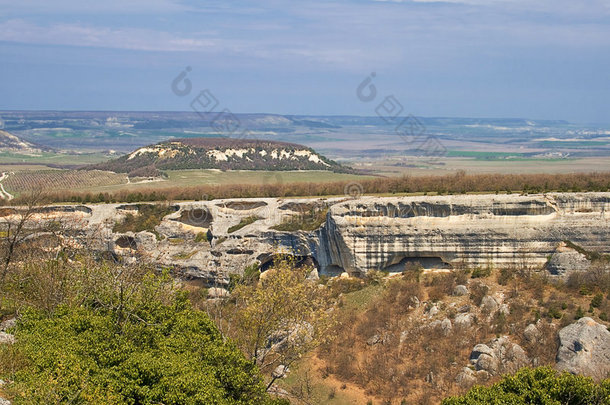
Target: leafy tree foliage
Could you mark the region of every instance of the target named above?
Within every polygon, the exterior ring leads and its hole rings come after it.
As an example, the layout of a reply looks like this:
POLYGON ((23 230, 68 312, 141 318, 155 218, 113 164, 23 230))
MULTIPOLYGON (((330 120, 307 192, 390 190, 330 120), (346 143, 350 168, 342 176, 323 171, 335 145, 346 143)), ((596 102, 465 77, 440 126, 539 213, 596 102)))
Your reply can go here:
MULTIPOLYGON (((244 283, 236 286, 232 294, 234 307, 230 309, 229 321, 231 329, 227 328, 232 337, 236 340, 244 353, 265 372, 273 371, 279 364, 288 367, 295 361, 328 339, 328 331, 334 320, 333 313, 329 309, 331 305, 330 297, 325 289, 321 289, 316 282, 308 280, 307 276, 313 269, 309 266, 297 267, 293 257, 288 255, 276 255, 273 267, 261 275, 259 280, 249 275, 244 283)), ((268 388, 281 374, 273 373, 268 388)))
POLYGON ((550 367, 542 367, 534 369, 524 368, 512 376, 506 376, 499 382, 489 387, 476 386, 463 396, 444 399, 442 405, 514 405, 529 404, 552 405, 581 405, 610 404, 610 379, 603 381, 597 385, 591 378, 564 373, 559 374, 550 367))
POLYGON ((0 378, 12 382, 4 388, 15 404, 51 404, 60 403, 83 404, 273 404, 282 402, 268 397, 256 364, 246 359, 236 345, 224 339, 214 324, 204 312, 194 310, 183 292, 176 290, 167 274, 160 276, 152 273, 99 266, 88 270, 87 277, 95 279, 99 287, 91 286, 85 277, 69 280, 73 287, 67 296, 80 298, 65 300, 51 310, 30 305, 24 308, 15 330, 16 344, 0 346, 0 378))

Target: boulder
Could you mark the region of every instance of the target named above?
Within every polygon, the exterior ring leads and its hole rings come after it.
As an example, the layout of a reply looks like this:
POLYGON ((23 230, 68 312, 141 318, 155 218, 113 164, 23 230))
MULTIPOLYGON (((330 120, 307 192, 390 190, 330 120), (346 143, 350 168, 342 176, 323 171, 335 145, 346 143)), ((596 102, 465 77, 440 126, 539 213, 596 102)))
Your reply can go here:
POLYGON ((432 322, 428 325, 431 329, 436 329, 440 330, 443 335, 446 336, 451 332, 452 328, 452 324, 450 319, 446 318, 442 319, 444 320, 436 320, 432 322))
POLYGON ((427 314, 429 317, 433 317, 439 313, 440 311, 437 305, 433 305, 428 309, 427 314))
POLYGON ((453 295, 456 296, 464 296, 469 294, 469 292, 468 288, 464 285, 456 285, 453 291, 453 295))
POLYGON ((16 325, 16 318, 10 318, 0 323, 0 331, 5 331, 12 328, 16 325))
POLYGON ((509 315, 510 313, 510 309, 509 305, 505 304, 500 304, 499 307, 498 312, 504 315, 509 315))
POLYGON ((468 367, 464 367, 460 373, 456 376, 456 381, 460 387, 465 388, 469 388, 477 382, 477 377, 475 371, 468 367))
POLYGON ((0 332, 0 344, 11 344, 15 343, 15 337, 11 334, 6 333, 4 332, 0 332))
POLYGON ((276 367, 272 373, 272 377, 275 378, 285 378, 289 372, 289 367, 281 364, 276 367))
POLYGON ((208 298, 211 299, 226 298, 230 296, 230 292, 227 290, 223 288, 217 287, 213 287, 208 289, 208 298))
POLYGON ((467 328, 471 326, 474 320, 474 316, 470 313, 460 313, 455 317, 454 321, 454 325, 457 327, 463 328, 467 328))
POLYGON ((497 301, 492 297, 488 295, 485 295, 482 300, 480 307, 482 311, 489 313, 493 313, 498 309, 499 305, 497 301))
POLYGON ((567 246, 565 242, 561 242, 554 253, 552 255, 546 266, 547 271, 553 276, 565 279, 573 272, 586 271, 591 265, 591 261, 583 254, 567 246))
POLYGON ((557 355, 557 363, 556 367, 560 370, 564 370, 574 374, 580 374, 592 377, 598 379, 606 378, 610 370, 610 333, 605 326, 596 322, 589 317, 585 317, 572 324, 565 327, 559 331, 560 346, 557 355))
POLYGON ((473 349, 469 358, 470 362, 475 368, 476 371, 485 371, 491 376, 499 375, 503 373, 516 371, 520 368, 528 365, 531 363, 523 349, 518 345, 510 341, 508 337, 505 336, 492 340, 489 344, 477 344, 473 349))
POLYGON ((525 340, 530 343, 537 343, 540 338, 541 334, 539 330, 535 324, 529 324, 525 329, 523 333, 525 340))
POLYGON ((367 345, 372 346, 373 346, 379 343, 382 343, 382 339, 379 334, 375 334, 367 340, 367 345))

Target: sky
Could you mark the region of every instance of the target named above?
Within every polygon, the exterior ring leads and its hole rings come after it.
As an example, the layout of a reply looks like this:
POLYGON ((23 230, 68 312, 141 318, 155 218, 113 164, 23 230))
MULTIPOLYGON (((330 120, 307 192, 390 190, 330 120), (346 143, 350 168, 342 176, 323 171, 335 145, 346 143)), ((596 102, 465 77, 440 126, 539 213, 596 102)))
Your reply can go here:
POLYGON ((424 116, 559 119, 580 123, 610 123, 610 0, 307 0, 210 1, 204 0, 0 0, 0 110, 189 110, 194 96, 207 89, 218 101, 220 107, 239 112, 315 115, 375 115, 375 106, 385 97, 393 95, 410 115, 424 116), (356 95, 359 85, 371 75, 378 99, 366 102, 356 95), (172 82, 184 71, 192 90, 181 96, 172 91, 172 82))

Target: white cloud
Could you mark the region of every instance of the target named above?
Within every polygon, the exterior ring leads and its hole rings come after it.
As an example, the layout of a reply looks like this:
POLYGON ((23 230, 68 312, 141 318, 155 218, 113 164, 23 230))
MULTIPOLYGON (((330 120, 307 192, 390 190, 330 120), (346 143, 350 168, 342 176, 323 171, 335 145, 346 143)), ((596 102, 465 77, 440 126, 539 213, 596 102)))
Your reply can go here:
POLYGON ((217 43, 212 39, 197 39, 182 37, 166 32, 146 29, 128 28, 113 29, 104 27, 95 27, 76 24, 56 24, 45 27, 31 23, 21 19, 15 19, 0 23, 0 41, 34 44, 78 46, 153 51, 193 51, 209 49, 213 48, 217 43))

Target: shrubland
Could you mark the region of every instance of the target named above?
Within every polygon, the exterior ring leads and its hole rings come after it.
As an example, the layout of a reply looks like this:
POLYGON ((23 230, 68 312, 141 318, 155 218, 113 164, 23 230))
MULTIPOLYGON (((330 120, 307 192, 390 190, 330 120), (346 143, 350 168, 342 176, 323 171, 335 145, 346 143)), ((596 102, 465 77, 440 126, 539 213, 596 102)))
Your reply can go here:
POLYGON ((267 395, 265 382, 256 363, 247 359, 236 344, 224 337, 206 313, 193 307, 187 297, 186 291, 180 289, 167 272, 161 274, 149 268, 94 261, 84 255, 14 264, 1 286, 1 309, 3 317, 17 316, 17 325, 9 330, 17 338, 13 345, 0 344, 0 378, 8 382, 2 390, 15 404, 63 403, 80 404, 248 404, 283 403, 267 395))
MULTIPOLYGON (((210 299, 204 286, 188 288, 165 271, 138 265, 127 265, 103 259, 59 239, 38 245, 32 237, 35 223, 33 203, 21 213, 22 221, 1 230, 0 247, 3 257, 3 274, 0 284, 0 317, 18 319, 9 331, 17 340, 13 345, 0 344, 0 378, 9 382, 0 393, 18 403, 97 403, 188 404, 195 403, 259 404, 284 402, 269 395, 270 390, 295 403, 373 403, 377 404, 438 403, 447 398, 445 404, 478 403, 519 403, 547 391, 552 393, 547 403, 597 403, 608 391, 608 381, 595 384, 587 379, 556 374, 547 368, 518 370, 517 365, 502 365, 497 373, 478 377, 476 384, 492 387, 472 389, 457 378, 466 365, 473 347, 504 335, 525 350, 530 367, 553 366, 558 349, 557 330, 586 315, 607 326, 610 312, 610 265, 605 255, 591 256, 594 265, 585 273, 574 273, 564 281, 552 280, 539 270, 525 267, 505 268, 460 266, 452 270, 427 272, 417 264, 408 264, 401 275, 372 271, 363 278, 344 277, 315 279, 312 266, 299 266, 292 255, 277 255, 265 273, 255 263, 229 280, 230 297, 210 299), (534 324, 538 333, 534 341, 527 335, 526 328, 534 324), (456 294, 456 286, 467 286, 467 293, 456 294), (583 401, 563 402, 568 394, 583 401)), ((142 212, 130 222, 133 226, 155 220, 156 212, 142 212)), ((61 224, 50 223, 37 230, 52 235, 61 231, 61 224)))

